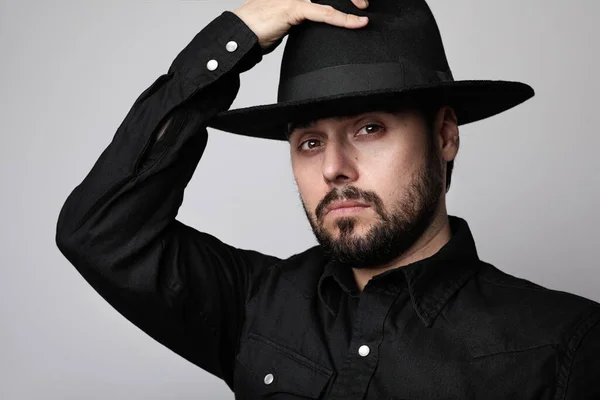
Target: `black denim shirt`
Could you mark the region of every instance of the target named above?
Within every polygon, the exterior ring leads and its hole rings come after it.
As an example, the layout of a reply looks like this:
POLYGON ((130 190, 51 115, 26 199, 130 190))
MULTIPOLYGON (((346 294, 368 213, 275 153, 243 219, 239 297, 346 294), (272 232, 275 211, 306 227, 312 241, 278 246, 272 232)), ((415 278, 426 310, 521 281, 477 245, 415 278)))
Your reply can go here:
POLYGON ((182 357, 224 380, 240 399, 270 398, 281 399, 600 399, 600 305, 580 297, 547 289, 504 273, 479 258, 467 221, 450 215, 452 239, 434 256, 374 277, 360 293, 350 271, 326 260, 318 246, 284 260, 253 251, 238 249, 175 219, 185 190, 207 143, 206 122, 217 112, 229 108, 239 89, 239 74, 257 64, 263 56, 255 35, 236 15, 226 11, 203 29, 177 57, 166 74, 161 76, 137 99, 111 141, 83 181, 71 192, 59 215, 56 237, 58 247, 92 287, 127 319, 182 357), (157 131, 166 122, 165 135, 156 141, 157 131), (217 69, 207 69, 208 60, 217 60, 217 69), (232 51, 225 46, 233 40, 238 48, 232 51))

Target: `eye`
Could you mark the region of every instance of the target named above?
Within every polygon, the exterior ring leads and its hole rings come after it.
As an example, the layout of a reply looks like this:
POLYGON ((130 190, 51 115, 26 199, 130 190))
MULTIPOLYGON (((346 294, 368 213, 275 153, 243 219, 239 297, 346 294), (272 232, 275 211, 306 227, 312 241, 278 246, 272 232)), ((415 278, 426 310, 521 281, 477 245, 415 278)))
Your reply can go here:
POLYGON ((320 140, 316 139, 310 139, 303 141, 297 148, 301 151, 311 151, 316 149, 322 146, 322 142, 320 140))
POLYGON ((372 135, 380 132, 384 129, 381 125, 375 124, 369 124, 362 127, 357 135, 372 135))

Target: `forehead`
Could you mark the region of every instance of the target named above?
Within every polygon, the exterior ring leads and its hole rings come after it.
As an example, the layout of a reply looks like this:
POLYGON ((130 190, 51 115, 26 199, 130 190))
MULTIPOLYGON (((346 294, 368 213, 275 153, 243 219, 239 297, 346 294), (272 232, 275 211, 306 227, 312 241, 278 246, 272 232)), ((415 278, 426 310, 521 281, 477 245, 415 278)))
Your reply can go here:
POLYGON ((302 120, 292 122, 288 124, 288 129, 291 133, 292 130, 301 129, 311 128, 320 123, 324 121, 330 120, 336 122, 343 122, 357 117, 364 114, 357 114, 346 116, 323 117, 319 118, 302 120))

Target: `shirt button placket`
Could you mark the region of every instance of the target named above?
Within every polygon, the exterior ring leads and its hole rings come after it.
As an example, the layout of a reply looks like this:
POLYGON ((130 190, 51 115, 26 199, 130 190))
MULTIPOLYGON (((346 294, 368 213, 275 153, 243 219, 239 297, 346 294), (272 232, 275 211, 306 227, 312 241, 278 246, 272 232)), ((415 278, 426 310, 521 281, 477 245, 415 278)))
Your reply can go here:
POLYGON ((370 382, 378 365, 380 348, 383 341, 383 333, 381 329, 393 304, 397 294, 379 290, 375 290, 367 285, 361 296, 356 318, 357 322, 353 329, 353 337, 350 344, 350 350, 353 354, 343 366, 329 394, 329 400, 345 400, 351 398, 363 398, 367 395, 370 382))

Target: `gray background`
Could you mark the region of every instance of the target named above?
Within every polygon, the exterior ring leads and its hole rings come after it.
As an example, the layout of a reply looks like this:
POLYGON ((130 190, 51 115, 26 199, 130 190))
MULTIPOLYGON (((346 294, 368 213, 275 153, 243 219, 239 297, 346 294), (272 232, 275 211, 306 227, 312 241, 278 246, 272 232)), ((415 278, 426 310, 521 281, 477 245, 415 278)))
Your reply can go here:
MULTIPOLYGON (((83 179, 114 133, 138 95, 169 68, 171 61, 199 30, 225 9, 234 10, 242 1, 32 1, 0 1, 0 67, 2 216, 0 298, 0 399, 232 399, 226 385, 155 342, 111 308, 90 288, 55 247, 54 234, 59 209, 72 189, 83 179)), ((455 78, 524 80, 536 89, 536 97, 513 111, 461 128, 461 143, 448 200, 449 213, 467 219, 473 231, 481 258, 505 271, 553 288, 572 292, 600 301, 600 273, 597 262, 600 188, 598 118, 598 20, 600 4, 597 0, 453 0, 429 1, 440 26, 455 78)), ((285 257, 315 243, 301 208, 291 172, 287 145, 211 131, 209 146, 187 191, 178 219, 236 245, 285 257), (235 199, 239 190, 252 193, 242 206, 235 199)), ((233 107, 275 102, 282 46, 242 77, 242 89, 233 107)))

